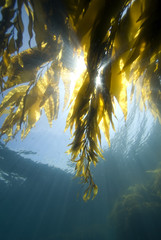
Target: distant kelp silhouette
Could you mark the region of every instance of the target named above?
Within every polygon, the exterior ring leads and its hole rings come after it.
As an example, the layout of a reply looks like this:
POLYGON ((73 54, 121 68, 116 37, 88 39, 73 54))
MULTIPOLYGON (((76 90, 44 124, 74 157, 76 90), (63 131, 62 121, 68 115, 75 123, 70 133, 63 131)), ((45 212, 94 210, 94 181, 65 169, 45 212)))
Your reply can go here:
POLYGON ((152 171, 147 171, 154 174, 153 178, 150 184, 139 184, 129 187, 128 192, 121 196, 121 198, 117 200, 111 214, 111 219, 115 225, 116 230, 119 237, 119 239, 137 239, 135 238, 148 239, 152 238, 154 239, 158 239, 161 233, 160 229, 161 225, 159 220, 161 216, 161 189, 160 185, 161 175, 161 169, 157 169, 152 171))

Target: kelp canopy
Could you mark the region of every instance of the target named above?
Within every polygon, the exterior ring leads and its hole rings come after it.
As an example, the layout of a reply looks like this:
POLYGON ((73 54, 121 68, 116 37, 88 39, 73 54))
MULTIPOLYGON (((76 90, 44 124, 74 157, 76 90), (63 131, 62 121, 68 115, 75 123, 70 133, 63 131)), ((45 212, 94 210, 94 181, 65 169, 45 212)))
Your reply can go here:
POLYGON ((75 58, 83 53, 86 70, 78 77, 70 102, 70 108, 65 127, 71 129, 73 140, 70 146, 71 159, 76 165, 76 173, 88 186, 83 197, 85 201, 90 198, 92 191, 94 198, 99 190, 93 180, 90 169, 91 162, 96 165, 99 156, 102 157, 101 144, 101 129, 110 145, 109 130, 111 124, 114 129, 113 118, 115 114, 114 103, 116 99, 120 106, 126 120, 127 112, 127 85, 132 84, 132 97, 135 89, 139 96, 140 105, 148 107, 154 116, 161 120, 161 19, 159 0, 64 0, 1 0, 0 4, 1 10, 0 33, 0 81, 1 93, 5 93, 0 108, 0 116, 7 114, 0 130, 0 136, 7 136, 6 142, 10 140, 20 131, 23 139, 40 118, 43 109, 50 123, 58 117, 59 105, 59 80, 62 79, 65 88, 64 107, 69 103, 70 75, 75 58), (28 29, 29 41, 27 50, 21 51, 25 36, 23 16, 25 10, 28 16, 28 29), (35 38, 35 46, 31 45, 35 38))

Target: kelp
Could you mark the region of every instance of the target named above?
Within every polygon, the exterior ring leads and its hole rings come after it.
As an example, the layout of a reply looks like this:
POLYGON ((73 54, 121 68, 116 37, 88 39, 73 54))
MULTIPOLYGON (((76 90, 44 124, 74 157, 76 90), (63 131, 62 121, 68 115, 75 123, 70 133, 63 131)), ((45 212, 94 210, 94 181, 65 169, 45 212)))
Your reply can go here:
POLYGON ((84 200, 88 200, 93 192, 93 198, 98 193, 98 187, 94 182, 90 167, 92 162, 96 167, 99 157, 103 158, 101 146, 101 130, 104 134, 110 146, 110 138, 109 131, 111 126, 115 129, 113 122, 115 115, 115 100, 119 103, 126 121, 127 113, 127 86, 132 84, 137 93, 140 106, 150 109, 153 115, 161 121, 161 86, 160 82, 161 34, 161 16, 159 12, 159 0, 123 0, 83 0, 55 1, 49 0, 7 0, 1 2, 0 43, 1 54, 0 71, 0 83, 1 91, 5 96, 0 106, 0 114, 8 114, 0 130, 0 136, 7 135, 7 141, 11 140, 20 130, 22 138, 26 137, 29 132, 39 119, 43 108, 51 127, 53 120, 58 119, 59 105, 59 81, 61 77, 65 87, 65 100, 64 109, 69 104, 70 108, 65 127, 71 129, 73 140, 68 151, 71 155, 71 159, 76 165, 76 176, 80 177, 83 183, 89 184, 84 194, 84 200), (78 78, 70 102, 69 101, 70 79, 70 74, 74 69, 74 60, 83 53, 86 69, 78 78), (28 22, 29 48, 22 51, 24 36, 24 28, 23 15, 25 10, 28 16, 28 22), (35 39, 35 46, 32 46, 33 39, 35 39))
POLYGON ((160 184, 161 176, 161 168, 156 169, 147 171, 147 174, 152 174, 151 178, 148 183, 141 184, 137 184, 129 187, 127 191, 121 196, 117 199, 111 212, 110 219, 115 227, 115 230, 118 234, 118 239, 135 239, 139 237, 143 239, 153 236, 154 239, 157 239, 160 234, 160 224, 159 220, 161 215, 161 188, 160 184))

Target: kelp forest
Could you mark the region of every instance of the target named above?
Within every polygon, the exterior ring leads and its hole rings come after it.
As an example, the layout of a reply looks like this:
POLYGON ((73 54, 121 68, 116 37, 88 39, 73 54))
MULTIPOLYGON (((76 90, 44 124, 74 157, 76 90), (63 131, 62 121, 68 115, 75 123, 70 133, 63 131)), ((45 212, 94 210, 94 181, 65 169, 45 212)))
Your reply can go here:
MULTIPOLYGON (((0 117, 4 119, 0 129, 0 138, 6 143, 12 140, 20 131, 22 140, 26 137, 41 117, 43 111, 46 115, 50 126, 54 127, 54 121, 58 119, 59 115, 61 92, 59 86, 60 78, 64 85, 64 109, 69 109, 65 129, 70 129, 72 139, 66 150, 75 166, 75 174, 86 186, 83 196, 84 201, 95 198, 98 192, 98 187, 91 170, 103 156, 101 141, 103 133, 110 147, 110 128, 115 129, 114 119, 116 119, 116 102, 120 105, 126 123, 128 111, 128 99, 127 94, 129 88, 131 101, 136 96, 138 110, 144 109, 150 111, 154 118, 161 122, 161 23, 160 0, 58 0, 0 0, 1 13, 0 18, 0 90, 3 98, 0 107, 0 117), (86 66, 78 75, 71 92, 72 80, 71 73, 75 73, 80 66, 75 69, 75 61, 81 58, 86 66), (28 40, 24 48, 27 34, 28 40)), ((151 185, 146 184, 133 186, 128 191, 116 204, 113 210, 113 220, 115 215, 123 235, 125 227, 121 221, 122 213, 117 209, 128 209, 129 216, 126 227, 134 220, 135 214, 140 211, 135 199, 141 199, 144 206, 141 211, 148 209, 152 211, 150 203, 145 197, 149 191, 157 209, 160 209, 161 194, 160 185, 161 172, 159 168, 148 172, 154 177, 151 185), (129 209, 128 204, 134 201, 133 209, 129 209)), ((129 235, 126 239, 139 239, 129 235)), ((158 211, 151 215, 158 215, 158 211)))

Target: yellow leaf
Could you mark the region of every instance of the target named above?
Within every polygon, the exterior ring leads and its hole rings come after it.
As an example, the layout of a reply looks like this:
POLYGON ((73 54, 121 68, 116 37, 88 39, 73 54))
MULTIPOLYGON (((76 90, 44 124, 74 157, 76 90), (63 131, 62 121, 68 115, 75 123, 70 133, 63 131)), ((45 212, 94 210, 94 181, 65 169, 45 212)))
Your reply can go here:
POLYGON ((22 59, 20 55, 18 55, 18 62, 19 64, 23 69, 24 65, 22 59))
POLYGON ((8 47, 8 51, 10 54, 14 53, 16 49, 15 48, 15 42, 14 37, 12 37, 9 43, 8 47))
POLYGON ((2 103, 0 105, 0 114, 3 110, 4 111, 5 108, 8 107, 15 105, 16 103, 19 99, 19 98, 24 96, 28 88, 29 87, 25 85, 23 86, 19 86, 10 91, 4 98, 2 101, 2 103))
POLYGON ((81 40, 84 35, 90 30, 93 25, 95 20, 99 13, 103 8, 105 4, 105 0, 93 0, 89 6, 89 7, 86 12, 83 18, 81 19, 80 20, 77 25, 78 25, 77 28, 77 35, 80 40, 81 40))
POLYGON ((3 56, 3 60, 6 67, 7 67, 7 69, 10 64, 10 54, 6 51, 8 50, 5 50, 3 56))
POLYGON ((94 183, 93 190, 93 196, 92 200, 95 198, 98 193, 98 186, 95 184, 94 183))
POLYGON ((90 185, 86 190, 83 196, 83 200, 85 201, 89 200, 91 195, 92 189, 92 188, 90 185))
POLYGON ((52 97, 50 96, 46 101, 44 107, 45 112, 49 123, 50 125, 51 128, 52 126, 52 122, 54 119, 55 114, 54 110, 55 108, 55 104, 52 97))
POLYGON ((120 72, 124 66, 123 59, 121 59, 112 64, 112 76, 110 90, 111 95, 115 97, 117 100, 124 114, 125 119, 126 119, 127 113, 127 91, 128 81, 127 83, 125 72, 120 72))
POLYGON ((12 0, 5 0, 5 3, 4 8, 7 8, 11 6, 12 4, 12 0))
POLYGON ((0 117, 4 114, 9 114, 10 112, 10 110, 6 109, 5 109, 1 112, 0 113, 0 117))
POLYGON ((27 120, 27 125, 25 130, 23 134, 23 136, 21 133, 21 137, 24 138, 27 136, 31 129, 32 128, 34 127, 36 123, 40 118, 40 109, 39 104, 40 106, 40 101, 36 101, 29 109, 29 110, 25 112, 25 116, 27 120))
POLYGON ((108 112, 105 112, 102 120, 99 125, 104 134, 109 145, 110 147, 110 133, 109 135, 110 123, 109 117, 107 113, 108 112))

